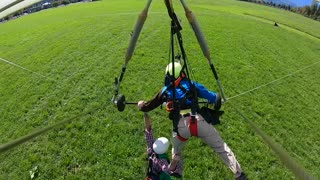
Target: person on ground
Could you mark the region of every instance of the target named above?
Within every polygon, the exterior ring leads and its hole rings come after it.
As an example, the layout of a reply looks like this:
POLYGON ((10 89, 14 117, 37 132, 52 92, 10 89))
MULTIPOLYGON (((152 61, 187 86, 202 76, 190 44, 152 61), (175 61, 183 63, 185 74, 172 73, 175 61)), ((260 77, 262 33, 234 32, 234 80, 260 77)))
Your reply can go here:
POLYGON ((168 157, 167 152, 169 145, 169 141, 167 138, 163 137, 158 138, 154 141, 151 125, 151 121, 149 116, 145 111, 144 116, 144 124, 145 122, 144 136, 146 141, 147 147, 147 152, 148 166, 146 174, 146 180, 171 180, 169 168, 168 167, 170 162, 168 157))
POLYGON ((200 138, 205 143, 211 147, 220 157, 228 168, 232 171, 236 180, 246 180, 247 178, 243 172, 234 154, 210 122, 212 120, 206 119, 200 114, 201 111, 198 105, 197 99, 200 97, 206 99, 208 103, 213 104, 215 110, 219 110, 221 107, 221 97, 216 93, 208 90, 202 85, 187 78, 183 68, 180 63, 176 62, 174 64, 170 63, 167 66, 165 72, 165 85, 151 100, 147 101, 142 100, 138 102, 138 108, 140 111, 147 112, 151 111, 162 104, 166 102, 166 108, 169 112, 169 118, 173 121, 172 144, 173 144, 172 151, 172 160, 169 166, 169 170, 171 171, 171 175, 178 177, 182 177, 182 158, 181 153, 183 146, 188 139, 193 136, 200 138))

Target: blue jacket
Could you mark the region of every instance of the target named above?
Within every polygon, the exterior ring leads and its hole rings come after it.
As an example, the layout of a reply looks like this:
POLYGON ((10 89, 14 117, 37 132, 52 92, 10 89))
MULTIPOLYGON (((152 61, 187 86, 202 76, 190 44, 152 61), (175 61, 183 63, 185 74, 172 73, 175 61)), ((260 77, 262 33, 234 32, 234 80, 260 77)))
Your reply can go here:
MULTIPOLYGON (((173 90, 172 87, 166 86, 164 86, 151 100, 147 101, 144 105, 140 110, 144 112, 147 112, 152 110, 159 106, 164 102, 167 102, 170 98, 172 101, 172 94, 173 90)), ((202 85, 193 81, 190 82, 195 85, 196 92, 198 97, 206 99, 210 103, 215 103, 216 99, 216 93, 213 92, 208 90, 202 85)), ((175 99, 179 100, 185 97, 187 92, 184 90, 190 91, 190 87, 189 80, 187 79, 182 79, 179 84, 180 84, 178 87, 175 87, 175 99), (179 87, 179 86, 183 87, 185 90, 179 87)), ((190 105, 192 101, 188 100, 186 101, 186 105, 190 105)))

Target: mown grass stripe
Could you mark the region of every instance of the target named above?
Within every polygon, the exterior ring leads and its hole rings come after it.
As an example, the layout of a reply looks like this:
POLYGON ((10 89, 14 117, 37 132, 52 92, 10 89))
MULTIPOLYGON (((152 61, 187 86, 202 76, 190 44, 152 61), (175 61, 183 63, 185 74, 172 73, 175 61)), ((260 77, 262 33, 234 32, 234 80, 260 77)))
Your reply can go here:
POLYGON ((303 68, 296 71, 288 74, 284 76, 277 79, 271 81, 267 83, 263 84, 251 89, 244 92, 240 93, 237 95, 227 98, 227 100, 231 100, 232 99, 246 94, 253 91, 257 90, 261 88, 269 85, 286 78, 290 76, 292 76, 302 71, 320 63, 320 61, 319 61, 317 62, 316 62, 307 66, 303 67, 303 68))
POLYGON ((38 75, 46 78, 47 77, 39 73, 28 69, 24 67, 19 65, 7 60, 0 57, 0 61, 1 60, 7 63, 8 64, 12 65, 19 68, 24 70, 38 75))
MULTIPOLYGON (((320 37, 307 32, 291 26, 282 22, 282 23, 277 22, 278 25, 282 27, 287 28, 287 29, 297 33, 300 34, 304 35, 314 40, 318 40, 319 42, 320 38, 320 37)), ((274 20, 259 16, 251 14, 245 13, 243 14, 254 18, 259 20, 263 20, 263 21, 271 23, 275 23, 276 21, 274 20)))
POLYGON ((242 117, 247 123, 251 128, 253 130, 260 136, 263 140, 274 152, 279 158, 282 162, 290 171, 294 173, 297 178, 303 180, 315 180, 315 177, 312 177, 307 171, 307 170, 300 165, 291 157, 290 156, 288 152, 277 143, 269 136, 260 129, 254 122, 250 120, 242 113, 241 113, 239 109, 231 103, 229 103, 236 113, 242 117))
POLYGON ((101 107, 97 108, 96 108, 89 110, 85 111, 85 112, 74 116, 68 119, 63 120, 57 123, 35 131, 31 133, 16 139, 4 144, 0 145, 0 153, 3 153, 13 148, 30 140, 47 132, 57 127, 72 121, 83 116, 88 115, 86 114, 91 114, 100 109, 101 107))

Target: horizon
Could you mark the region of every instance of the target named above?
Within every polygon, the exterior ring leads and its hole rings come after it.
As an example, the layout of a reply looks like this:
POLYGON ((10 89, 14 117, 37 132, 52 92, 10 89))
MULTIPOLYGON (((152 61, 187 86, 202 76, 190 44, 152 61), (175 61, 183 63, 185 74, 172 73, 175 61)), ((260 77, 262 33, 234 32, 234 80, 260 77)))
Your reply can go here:
POLYGON ((309 6, 312 4, 313 0, 263 0, 266 2, 271 2, 277 4, 289 5, 294 7, 298 7, 309 6))

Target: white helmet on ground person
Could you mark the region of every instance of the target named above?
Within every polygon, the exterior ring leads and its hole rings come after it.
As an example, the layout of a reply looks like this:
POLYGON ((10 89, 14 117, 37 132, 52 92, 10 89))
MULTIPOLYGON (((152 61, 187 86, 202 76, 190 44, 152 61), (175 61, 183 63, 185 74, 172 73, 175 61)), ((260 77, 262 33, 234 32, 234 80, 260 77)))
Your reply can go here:
MULTIPOLYGON (((181 64, 177 62, 174 62, 174 77, 177 78, 179 77, 181 72, 182 68, 181 64)), ((169 72, 169 75, 172 75, 173 70, 172 67, 172 63, 169 63, 166 67, 165 74, 168 74, 169 72)))
POLYGON ((159 137, 161 138, 157 138, 153 144, 153 151, 158 154, 163 154, 167 152, 169 146, 169 142, 167 138, 163 137, 159 137))

